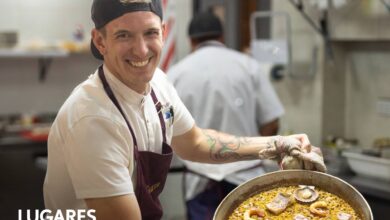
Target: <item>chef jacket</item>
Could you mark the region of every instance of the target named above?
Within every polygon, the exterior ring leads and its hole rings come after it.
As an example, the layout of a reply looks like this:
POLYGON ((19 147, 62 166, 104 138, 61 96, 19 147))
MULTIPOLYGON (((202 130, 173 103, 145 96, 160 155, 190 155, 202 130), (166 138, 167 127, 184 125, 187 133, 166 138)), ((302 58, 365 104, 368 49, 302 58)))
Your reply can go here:
MULTIPOLYGON (((275 120, 284 114, 284 109, 268 77, 266 65, 262 65, 254 59, 249 56, 227 48, 222 43, 215 41, 206 41, 195 51, 186 57, 182 61, 170 68, 167 74, 169 79, 174 85, 180 97, 193 116, 198 126, 202 128, 210 128, 240 136, 259 136, 259 130, 258 126, 275 120)), ((259 160, 238 162, 220 165, 195 163, 197 162, 183 161, 188 169, 207 177, 219 181, 224 179, 237 185, 247 180, 264 173, 263 168, 259 168, 242 171, 256 165, 259 160)), ((207 185, 207 180, 196 175, 189 175, 186 198, 191 199, 207 185)))

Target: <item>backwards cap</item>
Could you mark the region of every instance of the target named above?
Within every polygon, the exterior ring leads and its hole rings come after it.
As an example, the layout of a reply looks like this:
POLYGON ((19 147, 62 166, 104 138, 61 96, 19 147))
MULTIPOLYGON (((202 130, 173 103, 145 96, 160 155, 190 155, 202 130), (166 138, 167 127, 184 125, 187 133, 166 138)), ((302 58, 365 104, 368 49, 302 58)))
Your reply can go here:
MULTIPOLYGON (((130 12, 143 11, 149 11, 154 13, 159 16, 162 21, 163 15, 160 0, 142 0, 144 1, 136 0, 94 0, 92 5, 91 12, 91 16, 97 30, 103 27, 108 23, 113 20, 125 14, 130 12)), ((91 42, 91 50, 93 55, 98 59, 103 60, 103 57, 95 46, 92 40, 91 42)))

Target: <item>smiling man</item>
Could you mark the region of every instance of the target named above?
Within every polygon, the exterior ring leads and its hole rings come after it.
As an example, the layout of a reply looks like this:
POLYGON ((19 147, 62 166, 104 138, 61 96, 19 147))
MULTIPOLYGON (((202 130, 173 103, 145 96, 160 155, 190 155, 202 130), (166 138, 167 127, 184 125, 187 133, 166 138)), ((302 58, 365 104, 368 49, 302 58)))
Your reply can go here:
POLYGON ((312 164, 311 168, 324 171, 322 161, 310 161, 305 155, 312 148, 306 135, 295 135, 284 137, 237 137, 211 130, 201 129, 196 126, 192 117, 179 98, 175 90, 161 70, 157 68, 162 51, 164 26, 162 22, 162 12, 160 0, 94 0, 92 6, 92 17, 95 27, 92 31, 91 49, 94 56, 104 63, 85 81, 76 87, 60 109, 50 131, 48 142, 48 168, 44 185, 45 206, 53 213, 90 209, 96 210, 96 220, 162 219, 162 210, 158 198, 164 186, 171 160, 173 150, 183 159, 200 162, 213 163, 222 163, 271 157, 275 158, 294 149, 295 156, 308 164, 312 164))

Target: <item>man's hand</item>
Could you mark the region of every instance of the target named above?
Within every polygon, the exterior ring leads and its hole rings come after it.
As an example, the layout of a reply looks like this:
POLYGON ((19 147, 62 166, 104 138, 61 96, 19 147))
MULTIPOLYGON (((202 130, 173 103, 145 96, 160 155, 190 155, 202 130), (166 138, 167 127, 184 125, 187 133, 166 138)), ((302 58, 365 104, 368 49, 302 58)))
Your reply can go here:
POLYGON ((320 148, 312 146, 311 145, 311 150, 310 152, 300 151, 293 152, 293 156, 294 156, 302 161, 303 161, 303 168, 306 170, 314 170, 322 172, 326 172, 326 168, 320 148))
POLYGON ((272 138, 268 145, 267 149, 260 150, 259 155, 259 159, 272 159, 277 160, 280 164, 282 169, 299 169, 314 170, 324 172, 326 172, 326 169, 320 149, 311 145, 308 138, 306 134, 295 134, 297 135, 283 136, 276 136, 272 138))

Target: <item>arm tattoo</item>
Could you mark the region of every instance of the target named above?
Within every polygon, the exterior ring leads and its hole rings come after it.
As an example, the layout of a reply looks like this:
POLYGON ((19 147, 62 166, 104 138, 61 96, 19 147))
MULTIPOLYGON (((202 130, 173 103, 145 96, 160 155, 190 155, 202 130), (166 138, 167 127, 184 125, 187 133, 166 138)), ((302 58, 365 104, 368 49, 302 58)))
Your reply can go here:
POLYGON ((208 131, 204 130, 203 132, 208 143, 209 149, 210 158, 215 161, 221 162, 225 161, 244 160, 256 159, 257 157, 250 155, 243 155, 238 153, 238 151, 243 144, 249 144, 250 142, 249 138, 234 136, 229 136, 218 133, 214 131, 208 131))

